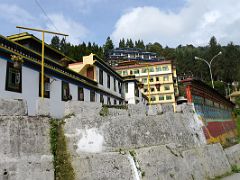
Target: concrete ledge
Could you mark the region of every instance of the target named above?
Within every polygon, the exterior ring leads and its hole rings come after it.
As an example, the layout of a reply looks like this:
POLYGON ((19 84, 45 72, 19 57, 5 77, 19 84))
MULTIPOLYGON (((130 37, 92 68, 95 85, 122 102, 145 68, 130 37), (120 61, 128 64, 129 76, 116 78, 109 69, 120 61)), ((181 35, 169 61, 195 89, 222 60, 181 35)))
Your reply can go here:
POLYGON ((76 179, 93 180, 101 180, 99 179, 106 180, 131 180, 135 179, 131 167, 131 165, 126 155, 122 155, 116 152, 115 153, 111 153, 91 154, 81 154, 80 156, 76 157, 73 158, 73 163, 72 163, 74 168, 76 179))
POLYGON ((34 180, 54 180, 54 170, 52 162, 52 156, 47 156, 41 155, 43 156, 39 156, 35 155, 37 156, 26 156, 18 158, 6 158, 2 157, 0 160, 0 172, 1 172, 0 176, 0 180, 25 180, 29 179, 34 180))
POLYGON ((170 146, 159 146, 146 148, 136 149, 136 159, 139 163, 140 169, 145 172, 145 176, 143 179, 149 179, 153 180, 164 179, 176 179, 187 180, 192 179, 199 180, 211 178, 222 175, 228 172, 231 172, 231 168, 224 153, 220 144, 210 145, 204 146, 200 148, 191 149, 186 151, 180 152, 170 146))
POLYGON ((50 116, 50 103, 49 99, 44 98, 44 99, 39 98, 36 103, 37 109, 37 115, 40 116, 50 116))
POLYGON ((100 103, 91 102, 77 101, 69 101, 65 103, 65 116, 71 114, 76 114, 74 115, 80 114, 85 115, 90 117, 98 115, 102 108, 102 104, 100 103))
POLYGON ((19 99, 20 100, 12 100, 4 99, 0 99, 0 115, 7 116, 23 116, 27 115, 28 111, 27 110, 27 102, 23 100, 19 99))
POLYGON ((128 112, 130 116, 134 116, 136 115, 140 116, 138 115, 146 116, 147 112, 147 107, 145 105, 141 104, 137 104, 135 105, 129 104, 128 107, 128 112))
POLYGON ((236 165, 240 166, 240 144, 236 144, 238 145, 235 145, 231 147, 227 148, 224 150, 229 162, 231 165, 232 166, 236 165))
POLYGON ((154 116, 159 115, 163 113, 162 106, 160 105, 150 105, 152 106, 148 106, 148 113, 147 111, 148 116, 154 116))

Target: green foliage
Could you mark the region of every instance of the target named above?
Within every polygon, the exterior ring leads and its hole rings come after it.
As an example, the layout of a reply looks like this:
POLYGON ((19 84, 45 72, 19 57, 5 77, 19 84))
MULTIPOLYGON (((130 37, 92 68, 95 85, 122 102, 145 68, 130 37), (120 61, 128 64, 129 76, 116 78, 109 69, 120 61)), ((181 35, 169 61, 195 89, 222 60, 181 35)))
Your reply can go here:
POLYGON ((103 106, 100 112, 100 116, 108 116, 109 112, 108 107, 104 106, 103 106))
POLYGON ((238 165, 233 165, 232 168, 232 172, 236 173, 240 173, 240 167, 236 166, 238 165))
POLYGON ((75 176, 73 168, 72 168, 70 155, 67 151, 67 146, 63 128, 64 121, 62 120, 52 119, 50 122, 50 127, 51 125, 50 132, 50 136, 51 150, 54 157, 53 163, 54 165, 55 173, 54 171, 55 179, 58 180, 74 180, 75 178, 75 176))
POLYGON ((110 50, 114 49, 114 46, 112 41, 110 37, 107 37, 105 44, 103 46, 104 54, 104 58, 107 59, 108 59, 110 50))
MULTIPOLYGON (((240 106, 240 97, 237 97, 235 101, 236 105, 238 105, 239 108, 240 106)), ((239 110, 240 112, 240 109, 238 109, 239 110)), ((240 116, 240 113, 239 114, 240 116)))
MULTIPOLYGON (((213 57, 221 51, 222 55, 217 57, 212 63, 212 72, 214 81, 219 81, 221 80, 227 83, 231 83, 234 81, 240 81, 240 46, 235 45, 231 42, 226 46, 222 46, 218 43, 216 38, 212 37, 209 42, 208 46, 204 46, 194 47, 192 44, 183 46, 181 45, 175 48, 171 48, 167 46, 163 47, 159 42, 149 43, 145 46, 143 40, 137 40, 134 44, 131 38, 126 40, 122 38, 119 43, 119 48, 140 48, 144 50, 156 53, 159 58, 163 57, 166 59, 170 59, 175 60, 175 64, 177 68, 177 73, 180 75, 192 76, 206 82, 210 81, 209 69, 206 63, 194 59, 195 55, 196 56, 200 57, 210 62, 213 57)), ((108 59, 109 53, 114 47, 112 40, 108 37, 105 43, 102 47, 94 43, 84 43, 77 45, 73 45, 67 42, 63 38, 59 43, 59 38, 53 37, 51 45, 56 48, 59 49, 68 56, 79 61, 82 61, 82 57, 90 54, 91 53, 97 54, 101 59, 108 59)), ((220 93, 225 94, 223 87, 220 87, 220 93)), ((226 83, 224 86, 226 87, 226 83)))
POLYGON ((237 115, 236 126, 239 139, 240 137, 240 111, 238 111, 239 114, 237 115))
POLYGON ((56 49, 59 50, 60 50, 60 40, 58 36, 54 36, 51 41, 50 47, 51 46, 56 49))
POLYGON ((126 105, 103 105, 103 107, 111 108, 120 109, 128 109, 128 106, 126 105))
POLYGON ((135 48, 143 49, 144 51, 145 47, 143 40, 137 40, 139 41, 135 41, 135 48))
POLYGON ((119 47, 120 48, 126 48, 126 46, 125 39, 123 37, 121 40, 120 38, 119 47))
POLYGON ((132 39, 127 39, 126 43, 126 47, 129 48, 134 48, 134 45, 132 39))

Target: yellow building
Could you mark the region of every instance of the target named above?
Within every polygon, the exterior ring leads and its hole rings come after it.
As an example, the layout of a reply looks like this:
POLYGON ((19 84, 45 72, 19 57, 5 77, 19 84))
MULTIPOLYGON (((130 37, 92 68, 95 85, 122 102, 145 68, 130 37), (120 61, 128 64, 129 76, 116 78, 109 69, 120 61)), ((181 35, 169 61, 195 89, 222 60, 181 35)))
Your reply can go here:
POLYGON ((124 62, 113 68, 122 76, 135 75, 136 79, 140 81, 143 85, 144 83, 143 93, 149 97, 151 105, 152 104, 162 104, 166 103, 175 105, 175 97, 178 96, 178 86, 177 81, 176 68, 173 66, 171 61, 163 61, 159 62, 144 63, 128 62, 124 62))

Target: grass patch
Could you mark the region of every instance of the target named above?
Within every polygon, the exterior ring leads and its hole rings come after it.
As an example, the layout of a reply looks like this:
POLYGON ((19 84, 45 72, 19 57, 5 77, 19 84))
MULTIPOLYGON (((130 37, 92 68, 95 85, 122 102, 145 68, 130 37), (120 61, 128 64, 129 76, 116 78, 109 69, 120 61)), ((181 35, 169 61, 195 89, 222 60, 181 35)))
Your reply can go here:
POLYGON ((238 114, 236 120, 237 118, 236 122, 236 126, 238 135, 238 140, 240 137, 240 114, 238 114))
POLYGON ((71 164, 71 160, 70 155, 67 151, 67 149, 66 138, 65 138, 63 126, 64 122, 63 120, 52 119, 50 122, 51 127, 50 130, 50 136, 51 150, 54 157, 53 163, 54 167, 54 172, 55 180, 74 180, 75 178, 74 170, 71 164))
POLYGON ((103 105, 103 107, 111 108, 120 109, 126 109, 127 111, 128 107, 127 105, 103 105))
POLYGON ((109 115, 109 111, 107 106, 103 106, 100 112, 99 111, 100 116, 108 116, 109 115))
POLYGON ((236 166, 238 165, 233 165, 231 168, 232 171, 230 172, 228 172, 220 176, 218 176, 210 180, 219 180, 223 178, 231 175, 235 173, 240 173, 240 167, 236 166))

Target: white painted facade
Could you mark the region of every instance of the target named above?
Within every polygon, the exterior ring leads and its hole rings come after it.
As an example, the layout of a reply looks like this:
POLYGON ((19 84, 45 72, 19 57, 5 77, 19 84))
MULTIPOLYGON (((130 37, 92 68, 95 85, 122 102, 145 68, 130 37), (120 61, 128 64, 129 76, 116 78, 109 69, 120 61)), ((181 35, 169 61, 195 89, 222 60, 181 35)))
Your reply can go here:
POLYGON ((138 87, 137 88, 136 82, 132 81, 126 81, 128 82, 124 82, 124 90, 125 100, 126 100, 128 104, 136 104, 141 103, 145 105, 147 104, 147 98, 146 100, 138 87), (135 89, 138 88, 139 94, 139 96, 136 96, 135 93, 135 89))
MULTIPOLYGON (((39 77, 40 73, 39 72, 28 67, 22 66, 22 93, 7 91, 5 87, 6 81, 7 60, 0 57, 0 98, 9 99, 22 99, 26 100, 28 107, 28 113, 30 116, 34 116, 38 114, 38 102, 40 101, 39 92, 39 77)), ((44 98, 44 101, 46 101, 45 105, 50 106, 46 109, 48 109, 52 117, 60 118, 64 116, 65 102, 66 101, 62 101, 62 80, 55 77, 50 77, 50 98, 44 98)), ((70 94, 72 95, 72 100, 78 101, 78 86, 74 84, 69 83, 70 94)), ((84 87, 84 101, 90 102, 90 90, 84 87)), ((96 92, 96 97, 100 96, 96 92)))
MULTIPOLYGON (((122 82, 120 82, 119 79, 110 74, 103 70, 103 84, 100 84, 99 75, 100 71, 101 67, 100 69, 97 65, 96 67, 96 79, 98 83, 98 87, 104 91, 109 93, 117 97, 122 98, 122 93, 121 94, 119 90, 121 87, 119 87, 119 81, 122 85, 122 82), (110 88, 108 88, 107 83, 108 75, 110 75, 110 88), (116 86, 116 90, 114 90, 114 78, 115 80, 116 86)), ((116 104, 120 104, 120 101, 116 98, 104 95, 104 104, 107 104, 108 98, 109 97, 110 97, 110 101, 113 106, 114 103, 114 99, 116 102, 116 104)), ((97 99, 99 103, 100 101, 100 94, 98 98, 97 99)), ((120 91, 122 92, 122 90, 120 91)))

